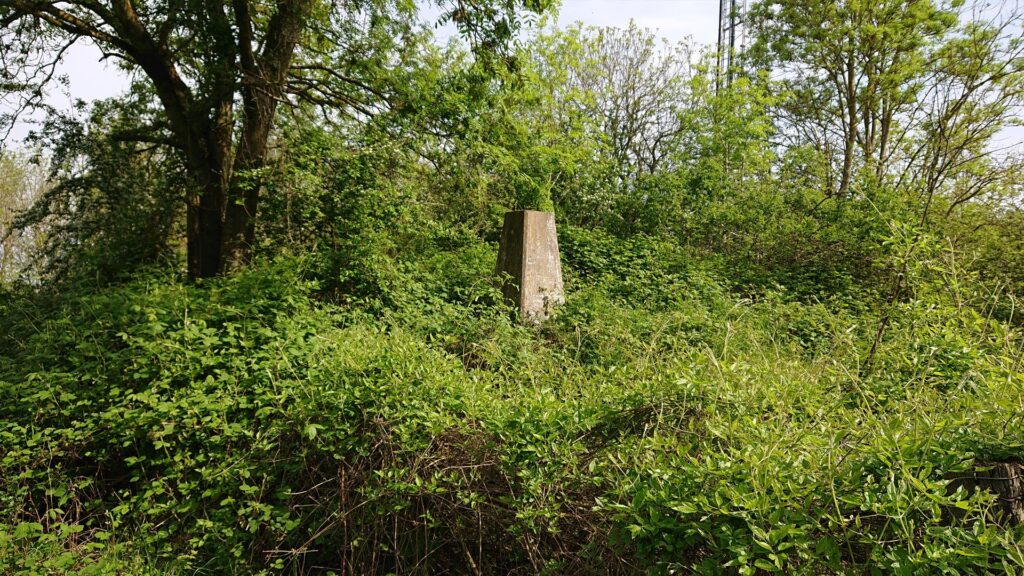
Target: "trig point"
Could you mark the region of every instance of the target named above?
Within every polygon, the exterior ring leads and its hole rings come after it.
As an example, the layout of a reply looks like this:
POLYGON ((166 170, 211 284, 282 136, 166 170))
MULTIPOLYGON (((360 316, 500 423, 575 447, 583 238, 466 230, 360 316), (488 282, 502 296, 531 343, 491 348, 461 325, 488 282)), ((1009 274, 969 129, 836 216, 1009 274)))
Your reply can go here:
POLYGON ((554 214, 536 211, 514 211, 506 214, 499 247, 497 271, 507 273, 511 278, 501 288, 506 301, 518 308, 522 321, 533 323, 542 321, 548 317, 553 307, 564 302, 564 292, 554 214))

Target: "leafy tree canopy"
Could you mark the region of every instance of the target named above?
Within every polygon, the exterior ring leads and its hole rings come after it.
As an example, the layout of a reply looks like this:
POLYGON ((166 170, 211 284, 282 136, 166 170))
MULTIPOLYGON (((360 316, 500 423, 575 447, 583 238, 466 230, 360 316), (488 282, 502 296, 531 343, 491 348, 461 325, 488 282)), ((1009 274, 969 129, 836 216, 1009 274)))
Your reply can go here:
MULTIPOLYGON (((44 86, 53 78, 55 66, 73 43, 88 39, 138 79, 136 90, 150 93, 152 98, 138 111, 140 121, 115 136, 119 139, 163 147, 179 158, 188 176, 187 211, 188 270, 192 277, 211 276, 246 262, 252 247, 261 187, 260 177, 279 106, 311 102, 353 114, 365 113, 390 93, 382 81, 382 70, 409 65, 411 54, 405 49, 414 44, 416 4, 410 0, 334 2, 321 0, 229 1, 168 0, 159 2, 134 0, 45 2, 32 0, 0 0, 0 61, 3 65, 4 88, 24 95, 19 107, 24 110, 40 103, 44 86)), ((539 14, 553 3, 549 0, 497 0, 466 2, 437 2, 443 8, 442 21, 455 23, 479 55, 492 62, 523 22, 521 12, 539 14)))

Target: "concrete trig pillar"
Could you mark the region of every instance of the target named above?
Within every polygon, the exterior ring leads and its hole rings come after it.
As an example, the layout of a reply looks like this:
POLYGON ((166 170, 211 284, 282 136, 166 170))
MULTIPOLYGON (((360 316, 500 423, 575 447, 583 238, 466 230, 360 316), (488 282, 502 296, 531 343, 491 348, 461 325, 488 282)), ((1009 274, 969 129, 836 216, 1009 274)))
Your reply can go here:
POLYGON ((508 303, 517 307, 522 320, 533 323, 542 321, 548 317, 553 307, 564 302, 564 292, 554 214, 536 211, 514 211, 506 214, 499 247, 497 272, 507 274, 512 278, 502 285, 503 295, 508 303))

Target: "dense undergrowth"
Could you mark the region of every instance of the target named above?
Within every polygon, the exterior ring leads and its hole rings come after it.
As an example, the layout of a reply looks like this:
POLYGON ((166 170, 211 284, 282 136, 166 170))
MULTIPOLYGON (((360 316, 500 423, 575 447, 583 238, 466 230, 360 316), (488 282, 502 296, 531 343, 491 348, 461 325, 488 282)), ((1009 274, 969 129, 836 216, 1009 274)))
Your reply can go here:
POLYGON ((493 245, 437 230, 395 255, 353 261, 325 281, 325 259, 282 257, 230 278, 190 285, 159 269, 114 287, 4 293, 0 306, 0 573, 163 574, 332 573, 340 574, 873 573, 1019 573, 1024 571, 1023 529, 1000 523, 991 494, 949 490, 948 475, 994 459, 1018 458, 1024 445, 1024 394, 1019 333, 994 319, 957 283, 956 270, 938 265, 909 272, 916 291, 896 304, 791 299, 783 289, 735 292, 724 287, 718 275, 669 243, 638 237, 625 243, 597 232, 565 227, 562 240, 570 296, 555 318, 535 330, 514 322, 492 287, 493 245), (871 352, 881 313, 888 328, 871 352))
POLYGON ((1024 347, 1017 298, 1024 293, 1024 156, 1014 140, 1024 104, 1024 12, 958 0, 860 1, 760 0, 741 16, 747 44, 737 66, 714 47, 668 42, 641 28, 554 27, 553 0, 298 2, 118 2, 0 2, 1 99, 46 118, 19 152, 0 141, 0 574, 933 574, 1024 574, 1024 533, 992 493, 972 489, 994 465, 1018 466, 1024 453, 1024 347), (550 210, 557 215, 568 299, 543 326, 522 326, 495 289, 496 242, 507 210, 550 210), (133 79, 126 93, 63 113, 44 105, 47 83, 78 32, 96 26, 95 44, 133 79), (464 37, 441 46, 416 13, 426 3, 464 37))

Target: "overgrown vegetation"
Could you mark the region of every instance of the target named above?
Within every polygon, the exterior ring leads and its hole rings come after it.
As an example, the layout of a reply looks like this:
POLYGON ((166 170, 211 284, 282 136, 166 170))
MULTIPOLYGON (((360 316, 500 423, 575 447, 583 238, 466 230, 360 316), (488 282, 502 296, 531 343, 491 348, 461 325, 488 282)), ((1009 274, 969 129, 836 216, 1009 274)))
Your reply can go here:
POLYGON ((1017 302, 1023 282, 1019 160, 994 141, 1015 120, 1024 90, 1018 15, 1004 14, 973 21, 958 3, 783 2, 763 3, 750 12, 755 44, 728 85, 693 47, 666 45, 642 29, 543 28, 507 54, 499 49, 501 10, 482 11, 463 27, 476 49, 437 46, 412 26, 401 51, 370 22, 387 3, 352 7, 347 31, 373 56, 343 63, 370 83, 310 100, 282 98, 264 165, 223 184, 260 197, 251 264, 227 275, 196 280, 186 253, 194 171, 174 143, 144 144, 126 134, 163 135, 150 87, 137 85, 134 98, 96 104, 81 118, 52 116, 38 139, 51 173, 45 185, 27 155, 4 155, 1 222, 12 229, 0 249, 0 574, 495 574, 1024 573, 1024 532, 991 492, 970 490, 953 479, 996 462, 1020 462, 1024 447, 1024 345, 1017 302), (501 218, 506 209, 553 209, 557 214, 568 301, 541 326, 523 326, 503 301, 494 272, 501 218))

